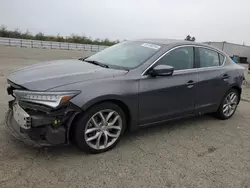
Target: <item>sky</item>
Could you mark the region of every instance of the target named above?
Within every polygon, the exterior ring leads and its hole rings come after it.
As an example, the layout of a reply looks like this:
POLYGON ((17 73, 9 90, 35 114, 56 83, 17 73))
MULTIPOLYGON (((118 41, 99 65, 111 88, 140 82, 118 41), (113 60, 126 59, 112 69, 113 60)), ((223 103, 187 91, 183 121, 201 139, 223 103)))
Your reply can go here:
POLYGON ((32 33, 42 32, 49 35, 57 35, 68 36, 72 34, 84 35, 89 37, 102 39, 107 38, 113 40, 117 39, 122 40, 126 39, 128 40, 146 38, 158 38, 183 39, 188 35, 194 36, 198 42, 211 41, 225 41, 234 43, 250 45, 250 0, 157 0, 0 0, 0 25, 4 25, 10 29, 19 29, 23 31, 29 30, 32 33))

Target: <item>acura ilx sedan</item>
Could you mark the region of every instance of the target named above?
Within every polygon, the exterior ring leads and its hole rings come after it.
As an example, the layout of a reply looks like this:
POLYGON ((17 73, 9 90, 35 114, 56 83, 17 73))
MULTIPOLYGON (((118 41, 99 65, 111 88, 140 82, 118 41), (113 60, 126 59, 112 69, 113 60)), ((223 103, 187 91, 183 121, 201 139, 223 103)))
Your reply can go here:
POLYGON ((7 81, 9 85, 7 90, 8 94, 13 96, 13 100, 9 101, 9 110, 6 117, 7 128, 16 138, 42 146, 74 143, 82 150, 92 153, 100 153, 111 149, 118 143, 125 130, 135 130, 141 127, 189 116, 211 113, 221 119, 228 119, 234 114, 240 99, 244 74, 244 68, 234 63, 228 55, 221 51, 208 45, 184 41, 154 39, 156 40, 139 40, 123 42, 106 49, 89 57, 72 60, 63 60, 44 62, 23 68, 9 74, 7 81))

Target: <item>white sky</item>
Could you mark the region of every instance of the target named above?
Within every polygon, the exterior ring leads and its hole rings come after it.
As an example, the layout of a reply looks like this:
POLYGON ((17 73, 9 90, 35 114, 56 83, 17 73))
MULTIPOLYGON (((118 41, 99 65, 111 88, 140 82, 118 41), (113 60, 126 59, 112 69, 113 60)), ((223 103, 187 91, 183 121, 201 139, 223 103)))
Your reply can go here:
POLYGON ((41 32, 48 34, 68 36, 73 33, 81 35, 90 36, 93 38, 108 38, 113 40, 118 39, 159 38, 166 38, 183 39, 189 34, 196 37, 197 41, 224 41, 243 44, 244 43, 250 45, 250 0, 240 0, 236 1, 228 0, 0 0, 0 23, 11 29, 17 28, 23 31, 27 29, 32 33, 41 32))

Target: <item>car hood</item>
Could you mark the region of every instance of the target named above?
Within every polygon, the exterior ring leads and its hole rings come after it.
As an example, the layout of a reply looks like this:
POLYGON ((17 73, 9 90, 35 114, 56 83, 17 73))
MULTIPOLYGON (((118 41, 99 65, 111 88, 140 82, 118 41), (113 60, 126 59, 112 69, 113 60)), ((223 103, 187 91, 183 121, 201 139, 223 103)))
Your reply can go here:
POLYGON ((115 69, 105 68, 82 61, 78 60, 74 60, 61 60, 45 62, 40 63, 29 66, 15 71, 9 74, 8 79, 10 81, 17 85, 18 85, 30 90, 44 91, 52 88, 69 84, 79 82, 96 79, 103 79, 103 78, 119 76, 126 74, 129 71, 123 70, 119 70, 115 69))

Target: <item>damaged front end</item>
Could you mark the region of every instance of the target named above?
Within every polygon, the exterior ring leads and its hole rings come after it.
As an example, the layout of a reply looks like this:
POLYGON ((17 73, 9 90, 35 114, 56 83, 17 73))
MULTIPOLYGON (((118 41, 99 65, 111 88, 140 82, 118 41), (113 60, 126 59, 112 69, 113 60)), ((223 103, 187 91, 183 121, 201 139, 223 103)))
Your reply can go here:
POLYGON ((69 144, 69 130, 74 118, 77 114, 81 112, 81 109, 70 102, 70 99, 77 95, 79 92, 75 91, 65 92, 42 92, 30 91, 15 84, 9 81, 10 85, 7 90, 8 94, 13 96, 14 100, 9 101, 9 109, 6 116, 6 122, 7 128, 11 133, 14 136, 19 139, 28 143, 34 144, 38 146, 46 146, 64 144, 69 144))

